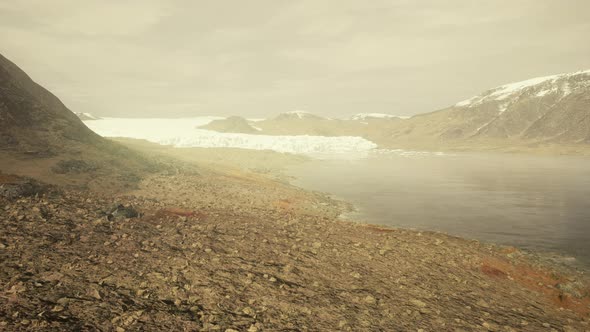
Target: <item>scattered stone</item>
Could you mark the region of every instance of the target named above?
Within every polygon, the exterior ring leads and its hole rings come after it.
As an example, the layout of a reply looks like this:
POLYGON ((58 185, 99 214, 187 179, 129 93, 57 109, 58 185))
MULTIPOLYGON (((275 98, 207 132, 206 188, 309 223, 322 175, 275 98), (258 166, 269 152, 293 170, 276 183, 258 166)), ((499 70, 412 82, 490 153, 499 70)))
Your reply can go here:
POLYGON ((244 307, 246 308, 242 309, 242 312, 245 312, 243 313, 249 316, 254 317, 256 316, 256 315, 255 311, 250 307, 244 307))
POLYGON ((60 305, 58 305, 54 306, 51 310, 53 312, 61 312, 65 309, 64 307, 60 305))
POLYGON ((130 206, 126 206, 122 204, 118 204, 112 208, 106 213, 107 217, 107 219, 111 221, 114 220, 124 218, 135 218, 139 217, 139 213, 134 207, 130 206))
POLYGON ((88 295, 93 298, 100 300, 101 298, 99 291, 95 289, 91 289, 88 291, 88 295))
POLYGON ((30 178, 13 176, 0 176, 0 197, 3 197, 9 200, 13 200, 17 198, 23 197, 27 197, 36 195, 40 195, 48 191, 49 186, 41 183, 40 182, 30 178))
POLYGON ((481 307, 488 308, 490 307, 488 303, 485 300, 481 299, 477 301, 476 304, 477 305, 481 307))
POLYGON ((416 306, 420 308, 423 308, 427 306, 426 303, 423 302, 417 299, 411 299, 410 302, 411 303, 416 306))

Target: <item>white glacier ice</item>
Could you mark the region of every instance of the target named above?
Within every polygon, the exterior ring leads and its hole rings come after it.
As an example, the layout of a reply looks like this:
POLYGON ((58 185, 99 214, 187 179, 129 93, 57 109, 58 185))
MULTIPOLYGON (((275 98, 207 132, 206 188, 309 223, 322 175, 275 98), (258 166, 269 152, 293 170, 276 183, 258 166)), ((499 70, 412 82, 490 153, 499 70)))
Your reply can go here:
POLYGON ((178 147, 226 147, 265 150, 271 150, 290 153, 311 155, 330 154, 347 154, 360 153, 377 148, 376 144, 363 138, 350 136, 336 137, 310 136, 276 136, 223 133, 196 128, 221 117, 197 117, 195 118, 167 119, 123 118, 104 118, 100 120, 85 121, 86 125, 97 134, 107 137, 121 137, 143 139, 160 144, 178 147))

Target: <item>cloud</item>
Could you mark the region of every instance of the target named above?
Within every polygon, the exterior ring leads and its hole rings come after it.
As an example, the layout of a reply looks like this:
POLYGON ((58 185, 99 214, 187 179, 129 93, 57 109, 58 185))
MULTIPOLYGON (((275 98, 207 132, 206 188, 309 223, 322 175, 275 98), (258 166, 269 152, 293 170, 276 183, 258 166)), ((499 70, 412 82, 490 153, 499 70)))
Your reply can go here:
POLYGON ((119 1, 107 0, 86 0, 82 2, 75 0, 19 0, 10 4, 6 3, 0 5, 0 13, 4 11, 21 17, 24 21, 43 27, 46 33, 55 33, 69 35, 104 36, 118 36, 135 35, 146 31, 158 23, 161 19, 172 14, 173 8, 169 6, 169 2, 162 0, 123 0, 119 1))
POLYGON ((75 110, 96 112, 100 115, 173 116, 217 113, 262 116, 291 109, 304 108, 329 116, 343 116, 358 112, 389 112, 403 115, 435 110, 494 86, 521 79, 590 67, 590 44, 585 41, 590 33, 590 3, 581 0, 547 1, 525 0, 516 2, 505 0, 490 2, 421 0, 326 1, 308 0, 291 1, 271 0, 238 1, 160 0, 85 0, 15 0, 0 2, 0 50, 42 84, 59 92, 59 97, 75 110))

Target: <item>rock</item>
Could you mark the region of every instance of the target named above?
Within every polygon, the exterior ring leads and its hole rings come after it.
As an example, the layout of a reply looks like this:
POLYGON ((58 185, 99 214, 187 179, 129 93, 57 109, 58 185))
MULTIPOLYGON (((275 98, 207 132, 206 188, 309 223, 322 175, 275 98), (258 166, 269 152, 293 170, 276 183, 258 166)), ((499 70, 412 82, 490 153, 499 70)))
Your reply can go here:
POLYGON ((101 298, 99 291, 95 289, 91 289, 88 291, 88 295, 93 298, 98 299, 100 300, 101 298))
POLYGON ((134 218, 139 217, 139 213, 136 209, 131 206, 125 206, 122 204, 118 204, 107 212, 107 219, 111 221, 114 220, 124 218, 134 218))
POLYGON ((426 303, 423 302, 417 299, 413 299, 409 301, 411 302, 409 303, 411 303, 416 306, 420 308, 423 308, 427 306, 426 303))
POLYGON ((6 176, 0 179, 0 197, 4 197, 11 200, 21 197, 27 197, 36 195, 44 193, 48 190, 48 186, 30 178, 21 177, 13 176, 6 176))
POLYGON ((57 303, 63 306, 67 305, 70 301, 70 300, 71 299, 64 297, 59 299, 58 298, 57 303))
POLYGON ((60 305, 58 305, 54 306, 51 310, 51 312, 61 312, 65 309, 64 307, 60 305))
POLYGON ((488 308, 490 307, 488 303, 485 300, 481 299, 477 301, 476 304, 477 305, 481 307, 488 308))
POLYGON ((570 295, 574 297, 579 299, 583 297, 585 293, 585 287, 583 283, 578 281, 573 281, 569 282, 563 282, 556 285, 556 288, 559 289, 562 294, 570 295))
POLYGON ((256 315, 255 311, 252 308, 248 307, 244 307, 246 308, 242 309, 242 312, 247 315, 252 317, 256 316, 256 315))
POLYGON ((376 303, 376 299, 372 296, 369 295, 365 297, 364 302, 370 304, 374 304, 376 303))

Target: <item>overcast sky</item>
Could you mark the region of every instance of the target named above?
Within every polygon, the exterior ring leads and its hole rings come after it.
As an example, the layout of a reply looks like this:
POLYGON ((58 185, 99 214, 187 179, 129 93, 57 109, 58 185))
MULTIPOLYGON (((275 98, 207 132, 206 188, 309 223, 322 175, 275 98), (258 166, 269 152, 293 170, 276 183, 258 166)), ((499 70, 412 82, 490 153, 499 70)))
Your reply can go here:
POLYGON ((230 0, 200 1, 186 0, 1 0, 0 5, 0 52, 21 67, 35 80, 52 91, 73 110, 104 116, 137 117, 171 117, 205 115, 234 115, 261 117, 291 110, 304 110, 328 116, 338 117, 360 112, 377 112, 406 115, 437 110, 501 84, 550 74, 590 69, 590 0, 499 0, 495 1, 339 0, 230 0))

